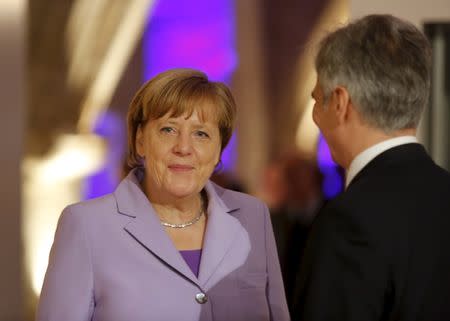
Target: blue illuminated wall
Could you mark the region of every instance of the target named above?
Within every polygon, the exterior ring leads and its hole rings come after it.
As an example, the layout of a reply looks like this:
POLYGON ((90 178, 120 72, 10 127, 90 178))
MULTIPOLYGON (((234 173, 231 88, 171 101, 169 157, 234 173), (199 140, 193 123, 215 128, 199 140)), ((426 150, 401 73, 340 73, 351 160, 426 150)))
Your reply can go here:
MULTIPOLYGON (((199 69, 206 73, 211 80, 222 81, 228 84, 237 65, 237 57, 235 45, 235 27, 234 0, 160 0, 155 4, 143 37, 143 67, 144 81, 165 70, 177 67, 185 67, 199 69)), ((85 198, 90 198, 112 192, 120 179, 119 171, 121 164, 126 143, 124 124, 112 114, 106 113, 98 120, 96 132, 108 141, 109 149, 105 167, 87 179, 84 190, 85 198)), ((323 191, 326 198, 332 198, 343 190, 343 179, 341 169, 333 162, 325 141, 320 136, 318 148, 318 165, 324 176, 323 191)), ((234 135, 222 156, 222 170, 227 171, 233 171, 236 160, 236 138, 234 135)))
POLYGON ((343 191, 344 187, 344 178, 342 169, 333 161, 329 148, 325 140, 321 134, 319 138, 317 150, 317 161, 319 169, 323 175, 323 179, 322 190, 326 199, 330 199, 336 196, 343 191))
POLYGON ((109 110, 107 110, 100 115, 96 121, 94 129, 94 133, 104 139, 106 146, 106 155, 105 155, 103 167, 85 179, 83 183, 82 190, 83 199, 89 199, 101 196, 114 191, 118 184, 122 176, 120 170, 122 170, 126 146, 126 130, 124 120, 117 114, 109 110))
MULTIPOLYGON (((216 81, 229 82, 237 63, 235 44, 235 29, 234 4, 232 0, 159 0, 156 4, 149 19, 149 23, 145 31, 143 39, 143 49, 144 81, 165 70, 177 67, 193 68, 201 70, 207 74, 210 79, 216 81)), ((95 133, 104 138, 108 146, 104 168, 85 179, 82 193, 85 200, 113 192, 121 178, 121 171, 126 142, 126 136, 123 119, 118 119, 116 115, 108 111, 99 117, 96 124, 95 133)), ((226 171, 232 171, 236 160, 236 138, 234 135, 222 155, 221 168, 226 171)))
MULTIPOLYGON (((216 81, 229 82, 237 63, 235 44, 235 27, 234 4, 233 0, 164 0, 157 2, 154 8, 144 35, 143 42, 144 80, 147 80, 157 74, 168 69, 180 67, 198 69, 206 73, 210 79, 216 81)), ((222 165, 224 171, 233 170, 236 159, 236 139, 234 135, 228 146, 222 154, 222 165)))

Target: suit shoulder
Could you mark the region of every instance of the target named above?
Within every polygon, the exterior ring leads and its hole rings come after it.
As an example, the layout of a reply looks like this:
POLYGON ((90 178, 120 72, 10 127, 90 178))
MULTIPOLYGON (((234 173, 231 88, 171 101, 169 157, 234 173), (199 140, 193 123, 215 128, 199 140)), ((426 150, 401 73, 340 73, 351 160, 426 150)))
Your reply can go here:
POLYGON ((226 189, 216 184, 212 183, 212 187, 213 186, 217 194, 225 204, 225 205, 231 209, 239 208, 245 210, 258 208, 261 209, 266 209, 267 207, 265 203, 257 197, 241 192, 235 191, 228 189, 226 189))
POLYGON ((107 195, 97 198, 68 205, 68 206, 64 208, 58 220, 57 226, 57 230, 60 230, 62 234, 71 233, 67 231, 83 231, 89 235, 96 235, 99 230, 103 230, 110 224, 114 224, 113 216, 109 214, 116 212, 117 204, 112 193, 107 195))
POLYGON ((450 172, 441 167, 436 164, 435 168, 436 174, 436 176, 440 177, 444 183, 445 184, 448 186, 450 186, 450 172))
POLYGON ((450 173, 437 165, 431 160, 427 160, 420 163, 399 163, 394 166, 389 166, 365 175, 349 187, 349 188, 343 195, 342 200, 351 202, 354 207, 360 206, 364 208, 375 208, 388 204, 395 204, 401 202, 408 203, 408 200, 414 199, 417 204, 430 198, 436 199, 437 201, 450 196, 450 173))
POLYGON ((114 198, 113 194, 108 194, 103 196, 96 198, 71 204, 65 207, 63 211, 62 215, 66 215, 77 216, 92 216, 92 214, 100 213, 109 212, 114 208, 116 208, 116 202, 114 198))

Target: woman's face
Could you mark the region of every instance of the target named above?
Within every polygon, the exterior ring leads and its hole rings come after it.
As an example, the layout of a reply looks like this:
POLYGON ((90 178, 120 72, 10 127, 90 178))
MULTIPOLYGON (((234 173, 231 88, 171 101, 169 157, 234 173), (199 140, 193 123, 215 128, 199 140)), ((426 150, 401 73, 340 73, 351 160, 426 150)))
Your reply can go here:
POLYGON ((158 119, 148 121, 145 126, 138 129, 136 141, 136 148, 139 155, 145 157, 144 162, 146 170, 146 189, 149 193, 151 198, 182 198, 195 195, 201 191, 212 173, 216 165, 219 161, 221 149, 221 139, 217 121, 210 119, 201 119, 196 111, 189 117, 183 115, 175 118, 168 115, 158 119))

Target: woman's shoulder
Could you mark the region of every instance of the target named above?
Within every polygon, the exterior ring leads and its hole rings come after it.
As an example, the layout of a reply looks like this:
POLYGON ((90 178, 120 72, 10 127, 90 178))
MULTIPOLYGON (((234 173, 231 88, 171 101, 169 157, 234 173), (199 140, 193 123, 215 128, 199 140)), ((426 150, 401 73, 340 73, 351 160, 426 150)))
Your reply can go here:
POLYGON ((87 216, 92 217, 92 214, 100 215, 103 213, 109 213, 116 208, 116 202, 113 194, 107 194, 100 197, 95 198, 74 203, 67 206, 63 209, 62 215, 81 216, 87 216))
POLYGON ((103 235, 102 237, 124 225, 124 221, 130 218, 122 215, 118 215, 117 204, 114 194, 107 194, 104 196, 71 204, 64 208, 58 220, 57 229, 64 235, 75 233, 81 232, 92 240, 103 235))
POLYGON ((258 198, 252 195, 238 191, 233 190, 222 187, 212 182, 211 181, 211 185, 214 189, 217 195, 229 208, 242 207, 246 208, 247 207, 256 207, 264 209, 267 208, 266 204, 258 198))

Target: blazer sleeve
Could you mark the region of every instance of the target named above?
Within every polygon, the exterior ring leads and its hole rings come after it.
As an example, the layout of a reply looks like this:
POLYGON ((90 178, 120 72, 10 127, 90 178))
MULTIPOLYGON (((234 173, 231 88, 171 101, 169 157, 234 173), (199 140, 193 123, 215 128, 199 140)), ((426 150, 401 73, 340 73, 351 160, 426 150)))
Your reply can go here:
POLYGON ((289 312, 287 304, 281 271, 278 256, 273 230, 268 209, 266 205, 263 205, 265 225, 265 231, 266 253, 268 282, 267 285, 267 295, 271 318, 272 321, 290 320, 289 312))
POLYGON ((319 213, 313 225, 304 255, 300 277, 300 290, 297 294, 293 317, 297 320, 318 321, 345 320, 349 321, 372 320, 380 320, 383 312, 383 307, 390 295, 388 290, 389 286, 388 269, 386 260, 380 252, 378 245, 371 236, 370 227, 363 223, 356 214, 335 206, 328 206, 319 213))
POLYGON ((53 245, 50 253, 49 262, 37 310, 37 316, 36 321, 91 321, 94 307, 93 290, 93 275, 91 257, 82 215, 76 215, 84 213, 71 213, 71 207, 67 207, 63 212, 58 222, 53 245))

